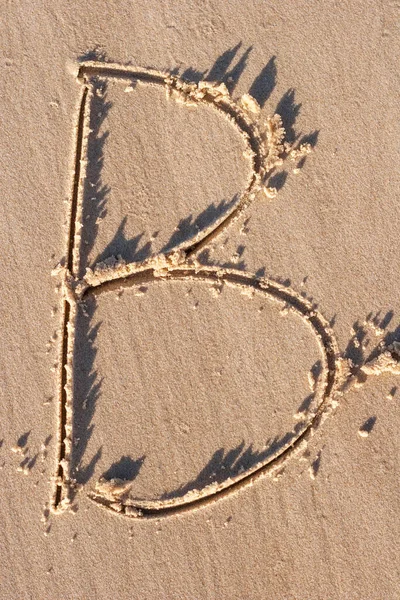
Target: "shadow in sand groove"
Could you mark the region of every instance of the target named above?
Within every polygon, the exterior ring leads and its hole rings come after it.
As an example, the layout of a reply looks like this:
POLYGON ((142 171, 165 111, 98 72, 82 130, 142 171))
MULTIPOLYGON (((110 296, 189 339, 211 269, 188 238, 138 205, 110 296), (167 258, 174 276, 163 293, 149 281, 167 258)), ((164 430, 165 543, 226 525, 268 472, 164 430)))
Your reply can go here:
POLYGON ((76 327, 79 334, 76 339, 74 357, 74 387, 73 420, 74 443, 72 448, 71 465, 71 475, 80 484, 86 484, 92 476, 96 465, 102 454, 101 446, 87 463, 83 461, 94 427, 94 416, 101 389, 102 381, 94 367, 97 350, 95 344, 101 322, 92 325, 96 307, 96 299, 90 296, 79 308, 76 327))
MULTIPOLYGON (((257 450, 253 448, 253 444, 246 445, 243 440, 236 446, 227 451, 223 448, 217 449, 212 455, 207 464, 203 467, 195 478, 168 492, 163 493, 161 497, 163 500, 181 497, 193 490, 200 490, 208 485, 225 481, 247 471, 258 464, 276 455, 299 435, 305 426, 304 419, 295 424, 292 430, 282 435, 267 440, 264 448, 257 450)), ((305 417, 315 395, 311 395, 302 401, 298 410, 305 417)))

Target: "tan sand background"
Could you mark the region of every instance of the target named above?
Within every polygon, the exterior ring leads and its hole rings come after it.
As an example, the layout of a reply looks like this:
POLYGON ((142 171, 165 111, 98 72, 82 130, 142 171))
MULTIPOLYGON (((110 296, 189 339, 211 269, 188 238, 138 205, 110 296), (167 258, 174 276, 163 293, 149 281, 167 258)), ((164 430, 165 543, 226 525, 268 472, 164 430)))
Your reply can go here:
MULTIPOLYGON (((277 481, 267 478, 250 489, 199 512, 156 522, 135 522, 103 512, 87 500, 84 488, 75 499, 76 512, 47 517, 54 465, 56 421, 54 365, 57 359, 57 339, 49 343, 59 326, 59 297, 51 270, 65 253, 65 204, 70 194, 73 162, 73 136, 79 92, 74 73, 79 58, 95 51, 116 62, 206 74, 210 68, 232 78, 237 96, 250 91, 265 101, 265 115, 280 107, 289 133, 314 134, 315 150, 297 176, 290 172, 275 201, 257 200, 242 220, 218 240, 205 258, 213 263, 230 263, 283 280, 316 300, 319 310, 331 320, 341 349, 357 361, 360 349, 351 339, 370 314, 377 319, 357 335, 372 349, 383 335, 400 325, 399 164, 398 76, 399 46, 399 3, 391 1, 309 2, 56 2, 3 2, 1 9, 0 178, 1 200, 1 406, 0 597, 6 599, 266 599, 396 599, 399 592, 399 440, 399 382, 387 374, 346 395, 334 416, 317 432, 303 461, 292 461, 277 481), (361 425, 376 417, 369 437, 357 435, 361 425), (224 71, 222 59, 230 49, 232 61, 224 71)), ((86 467, 102 444, 105 450, 86 482, 87 489, 122 454, 136 460, 147 454, 136 482, 141 493, 157 494, 191 481, 219 447, 227 451, 243 442, 258 450, 268 437, 282 434, 307 392, 306 372, 316 359, 312 340, 271 311, 264 347, 252 300, 218 299, 201 288, 192 302, 199 303, 194 339, 174 331, 188 320, 190 296, 168 290, 146 302, 142 296, 102 297, 96 319, 102 320, 94 366, 105 378, 93 419, 94 428, 81 460, 86 467), (179 342, 195 349, 195 335, 204 335, 204 348, 213 344, 205 319, 226 337, 232 372, 225 382, 233 408, 224 403, 224 386, 210 399, 214 386, 202 389, 204 400, 196 416, 190 409, 190 400, 209 376, 210 361, 201 368, 201 352, 192 363, 179 350, 179 342), (192 384, 182 375, 186 401, 172 388, 180 369, 168 381, 170 391, 162 403, 156 378, 161 368, 170 377, 166 347, 193 377, 192 384), (255 392, 246 397, 235 384, 234 366, 241 364, 246 388, 254 382, 265 392, 266 406, 255 392), (269 380, 261 379, 263 354, 276 354, 269 380), (136 315, 144 315, 138 345, 132 332, 136 315), (163 307, 151 325, 151 340, 146 344, 151 308, 163 307), (270 408, 278 412, 276 433, 270 426, 270 408), (132 359, 142 369, 122 377, 132 359), (153 373, 151 356, 142 354, 150 348, 159 364, 153 373), (135 399, 131 386, 141 385, 144 391, 135 399), (182 313, 170 314, 177 303, 182 313), (246 364, 250 349, 256 356, 246 364), (288 380, 282 361, 288 361, 288 380)), ((109 203, 110 234, 126 216, 126 239, 145 232, 140 244, 146 244, 152 231, 162 230, 167 238, 186 213, 204 210, 209 202, 229 201, 240 180, 240 161, 227 142, 233 136, 227 125, 207 116, 198 124, 209 152, 194 139, 193 162, 184 150, 196 126, 194 116, 180 118, 176 106, 159 108, 176 121, 162 130, 165 147, 154 144, 155 126, 144 154, 125 140, 119 149, 109 144, 109 203), (154 202, 140 224, 135 221, 137 205, 128 203, 125 190, 140 177, 141 193, 130 195, 145 207, 148 182, 152 197, 166 203, 155 224, 154 202), (160 179, 156 181, 150 148, 159 151, 160 179), (174 204, 174 189, 182 190, 190 183, 192 191, 174 204), (172 182, 161 183, 171 170, 172 182), (118 180, 117 169, 129 174, 118 180)), ((135 95, 138 142, 145 142, 151 109, 135 95)), ((210 358, 222 356, 225 346, 216 344, 210 358)))

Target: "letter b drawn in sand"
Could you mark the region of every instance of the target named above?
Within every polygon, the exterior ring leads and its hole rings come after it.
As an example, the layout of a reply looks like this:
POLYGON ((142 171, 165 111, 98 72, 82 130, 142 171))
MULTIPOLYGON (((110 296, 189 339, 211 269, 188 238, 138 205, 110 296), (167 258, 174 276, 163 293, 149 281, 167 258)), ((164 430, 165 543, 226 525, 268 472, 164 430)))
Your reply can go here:
POLYGON ((117 514, 137 519, 148 519, 183 513, 211 504, 253 483, 263 476, 278 472, 286 460, 304 450, 309 437, 334 409, 340 396, 363 376, 385 372, 400 373, 398 360, 400 348, 396 342, 381 348, 379 354, 359 369, 358 373, 346 372, 331 326, 311 302, 289 287, 267 278, 260 278, 239 270, 210 266, 199 261, 199 252, 230 225, 237 221, 259 195, 272 199, 277 192, 267 182, 286 157, 299 161, 312 150, 308 144, 294 146, 285 142, 285 132, 279 114, 263 120, 257 101, 248 94, 235 101, 224 84, 206 81, 190 82, 170 73, 97 61, 88 61, 80 65, 78 76, 81 92, 75 136, 75 158, 72 190, 68 210, 68 230, 66 256, 58 270, 62 280, 62 336, 58 376, 58 425, 57 460, 52 499, 52 509, 57 513, 69 506, 75 492, 75 484, 71 473, 74 439, 75 356, 78 308, 90 297, 121 287, 148 285, 158 281, 185 281, 216 285, 226 285, 239 292, 261 297, 275 304, 278 311, 285 306, 303 321, 315 337, 319 350, 321 367, 317 382, 313 407, 304 420, 285 436, 278 447, 262 456, 249 468, 198 489, 191 489, 173 498, 151 499, 136 498, 131 494, 132 482, 116 479, 100 480, 89 496, 97 505, 117 514), (126 86, 141 85, 164 89, 168 98, 185 106, 203 106, 224 118, 241 136, 250 170, 245 189, 228 204, 225 211, 203 227, 193 231, 190 237, 141 260, 128 261, 113 256, 99 262, 82 274, 82 242, 84 187, 87 174, 88 146, 93 100, 110 80, 126 86))

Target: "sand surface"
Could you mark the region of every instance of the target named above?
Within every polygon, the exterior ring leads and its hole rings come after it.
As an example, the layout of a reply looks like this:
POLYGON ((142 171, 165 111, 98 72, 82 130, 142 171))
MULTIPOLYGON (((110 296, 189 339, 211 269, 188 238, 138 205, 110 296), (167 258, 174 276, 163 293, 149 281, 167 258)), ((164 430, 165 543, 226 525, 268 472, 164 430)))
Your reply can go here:
POLYGON ((399 133, 399 4, 395 2, 192 2, 4 2, 0 16, 1 116, 0 190, 1 265, 0 440, 0 599, 162 599, 393 600, 399 597, 399 490, 400 356, 399 133), (131 75, 136 67, 154 69, 162 84, 146 85, 131 75), (279 146, 279 122, 266 119, 276 113, 281 115, 287 146, 279 146), (303 144, 313 151, 302 158, 289 153, 303 144), (268 125, 277 127, 277 140, 263 135, 268 125), (283 164, 268 163, 275 149, 283 164), (194 84, 189 91, 178 87, 184 79, 194 84))

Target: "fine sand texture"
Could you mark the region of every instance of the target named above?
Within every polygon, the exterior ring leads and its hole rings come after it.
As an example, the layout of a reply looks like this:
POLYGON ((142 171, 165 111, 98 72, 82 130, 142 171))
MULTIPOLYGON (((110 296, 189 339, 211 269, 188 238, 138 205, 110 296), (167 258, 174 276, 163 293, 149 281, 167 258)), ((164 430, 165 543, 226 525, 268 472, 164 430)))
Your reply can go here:
POLYGON ((0 421, 0 600, 22 600, 159 600, 327 600, 394 600, 399 597, 400 258, 399 93, 399 2, 336 2, 186 1, 35 2, 5 3, 1 12, 0 171, 1 284, 0 421))

